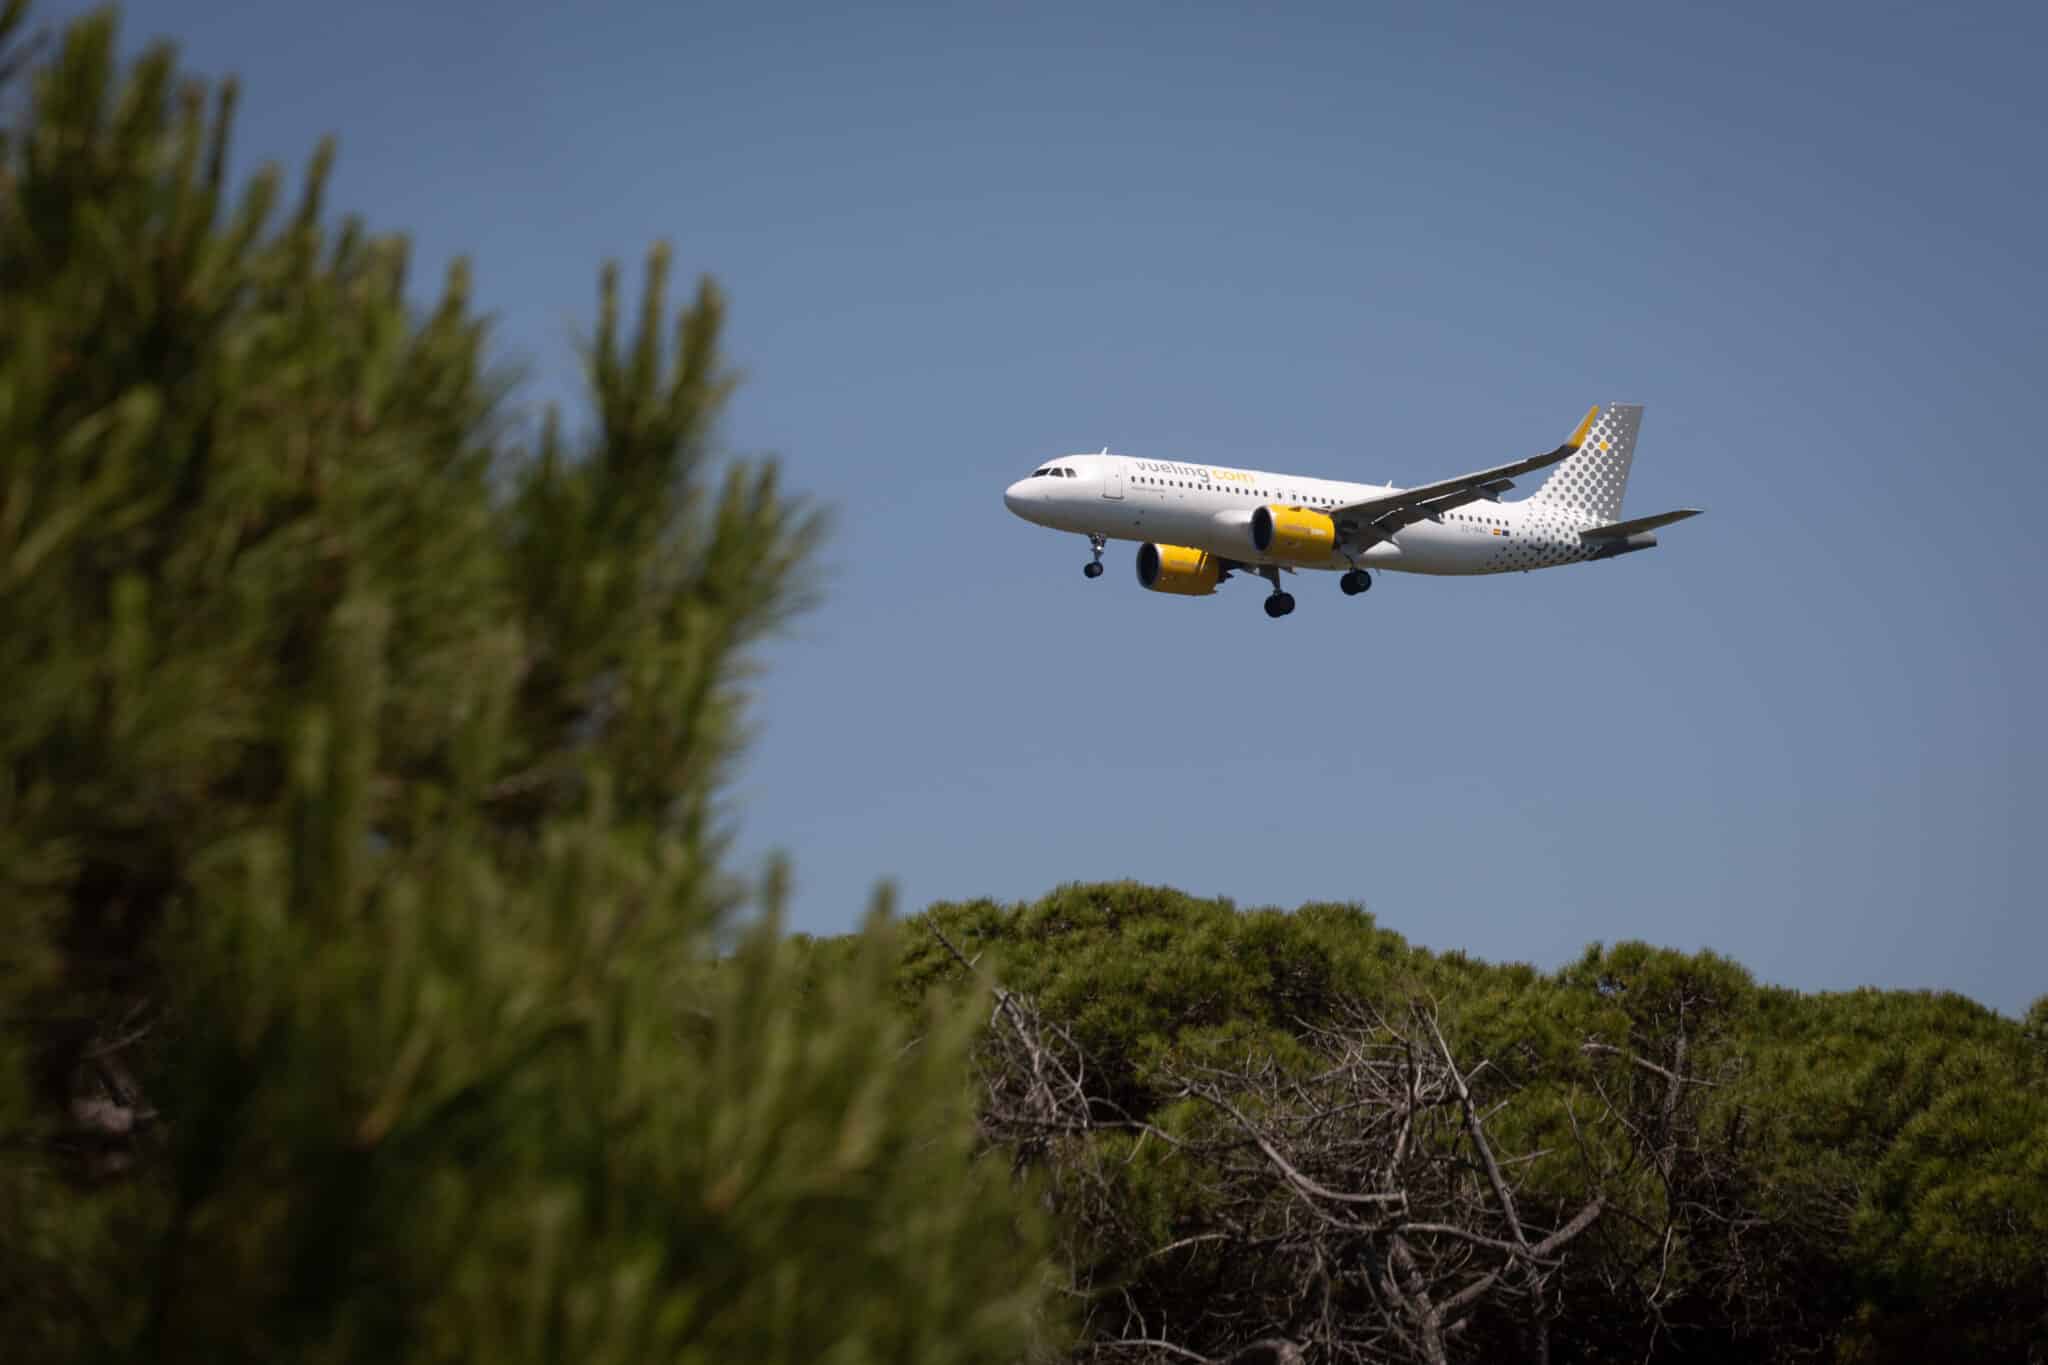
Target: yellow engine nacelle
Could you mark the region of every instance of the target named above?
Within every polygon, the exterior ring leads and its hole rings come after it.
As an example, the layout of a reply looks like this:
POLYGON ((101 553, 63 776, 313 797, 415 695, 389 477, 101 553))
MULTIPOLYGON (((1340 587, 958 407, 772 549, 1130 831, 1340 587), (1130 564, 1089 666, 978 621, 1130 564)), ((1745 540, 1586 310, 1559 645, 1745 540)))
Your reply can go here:
POLYGON ((1260 554, 1282 559, 1315 561, 1329 557, 1337 536, 1333 520, 1320 512, 1295 506, 1263 505, 1253 510, 1250 529, 1253 546, 1260 554))
POLYGON ((1194 596, 1211 594, 1216 590, 1222 566, 1215 557, 1201 550, 1173 545, 1158 545, 1148 542, 1140 546, 1136 559, 1137 577, 1141 586, 1152 591, 1194 596))

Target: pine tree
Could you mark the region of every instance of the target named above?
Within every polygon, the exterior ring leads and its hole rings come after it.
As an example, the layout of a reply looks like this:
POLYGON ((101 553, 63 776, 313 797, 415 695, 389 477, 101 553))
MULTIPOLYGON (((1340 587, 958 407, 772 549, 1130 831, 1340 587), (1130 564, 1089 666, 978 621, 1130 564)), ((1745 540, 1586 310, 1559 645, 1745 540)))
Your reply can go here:
POLYGON ((608 265, 586 360, 593 419, 577 439, 551 413, 529 450, 460 263, 426 310, 408 304, 406 243, 324 210, 331 144, 320 148, 289 209, 274 167, 232 187, 225 172, 236 88, 190 80, 160 44, 123 69, 111 12, 88 17, 24 61, 25 0, 5 0, 0 71, 14 70, 0 132, 0 807, 0 1288, 11 1359, 429 1358, 965 1361, 1017 1356, 1044 1329, 1042 1230, 1003 1166, 974 1160, 965 1080, 975 1008, 905 1014, 891 1000, 892 934, 881 906, 844 971, 812 981, 777 936, 781 875, 750 888, 727 871, 719 804, 740 741, 753 648, 802 604, 819 518, 766 461, 721 460, 717 422, 734 381, 719 347, 725 303, 708 280, 672 311, 667 250, 653 251, 630 326, 608 265))

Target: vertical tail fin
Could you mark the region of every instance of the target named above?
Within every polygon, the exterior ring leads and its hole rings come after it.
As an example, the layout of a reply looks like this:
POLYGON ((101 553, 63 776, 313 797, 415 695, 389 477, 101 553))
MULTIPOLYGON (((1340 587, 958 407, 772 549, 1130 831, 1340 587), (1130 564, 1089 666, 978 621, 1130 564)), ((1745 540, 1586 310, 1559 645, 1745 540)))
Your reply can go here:
POLYGON ((1557 466, 1531 496, 1529 501, 1547 503, 1604 523, 1619 520, 1643 409, 1642 405, 1610 403, 1600 407, 1580 439, 1578 452, 1557 466))

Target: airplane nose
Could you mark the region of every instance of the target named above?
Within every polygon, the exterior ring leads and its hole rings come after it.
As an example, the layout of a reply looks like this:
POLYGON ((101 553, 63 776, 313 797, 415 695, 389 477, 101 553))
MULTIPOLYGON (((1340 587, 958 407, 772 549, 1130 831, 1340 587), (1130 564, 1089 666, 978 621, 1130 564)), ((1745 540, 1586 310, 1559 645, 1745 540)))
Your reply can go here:
POLYGON ((1022 516, 1027 500, 1026 480, 1019 480, 1008 487, 1003 494, 1006 508, 1014 514, 1022 516))

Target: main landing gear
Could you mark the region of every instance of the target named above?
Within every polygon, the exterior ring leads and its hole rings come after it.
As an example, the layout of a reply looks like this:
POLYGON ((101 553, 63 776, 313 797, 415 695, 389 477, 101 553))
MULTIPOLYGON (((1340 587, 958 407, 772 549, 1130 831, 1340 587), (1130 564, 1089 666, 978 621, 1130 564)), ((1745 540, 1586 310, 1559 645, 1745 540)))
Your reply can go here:
POLYGON ((1340 588, 1348 596, 1354 596, 1365 592, 1371 588, 1371 580, 1366 571, 1354 568, 1343 575, 1340 579, 1340 588))
POLYGON ((1096 533, 1090 533, 1088 537, 1092 548, 1093 560, 1083 567, 1084 576, 1089 579, 1099 578, 1105 570, 1101 561, 1106 545, 1106 536, 1096 533))
POLYGON ((1273 590, 1265 600, 1264 609, 1269 618, 1277 619, 1292 613, 1296 604, 1292 595, 1282 590, 1279 581, 1279 568, 1267 565, 1257 571, 1272 585, 1273 590))

